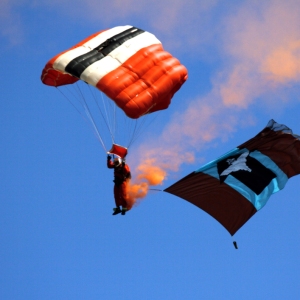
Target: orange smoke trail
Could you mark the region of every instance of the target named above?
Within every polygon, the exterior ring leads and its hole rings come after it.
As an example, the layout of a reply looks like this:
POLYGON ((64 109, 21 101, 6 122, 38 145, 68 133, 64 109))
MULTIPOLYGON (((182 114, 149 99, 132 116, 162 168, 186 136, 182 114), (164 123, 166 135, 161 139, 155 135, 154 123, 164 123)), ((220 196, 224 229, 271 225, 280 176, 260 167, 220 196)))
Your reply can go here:
POLYGON ((148 193, 150 185, 151 186, 163 185, 162 184, 167 175, 167 171, 161 166, 157 165, 157 161, 154 159, 148 159, 139 165, 136 169, 137 175, 128 185, 128 190, 127 190, 129 197, 129 202, 131 207, 138 202, 137 201, 145 197, 148 193))
MULTIPOLYGON (((145 157, 136 168, 134 173, 136 174, 131 182, 129 182, 127 191, 129 196, 129 202, 131 206, 138 204, 138 201, 146 197, 150 189, 150 187, 162 185, 167 178, 169 172, 177 171, 182 163, 190 163, 194 162, 194 155, 189 151, 187 151, 178 146, 168 147, 165 145, 161 149, 158 145, 157 148, 142 148, 141 152, 144 158, 145 157), (170 147, 173 150, 169 150, 170 147), (157 155, 159 152, 159 156, 157 155)), ((163 142, 165 143, 165 138, 162 138, 163 142)), ((156 141, 158 144, 158 139, 156 141)))

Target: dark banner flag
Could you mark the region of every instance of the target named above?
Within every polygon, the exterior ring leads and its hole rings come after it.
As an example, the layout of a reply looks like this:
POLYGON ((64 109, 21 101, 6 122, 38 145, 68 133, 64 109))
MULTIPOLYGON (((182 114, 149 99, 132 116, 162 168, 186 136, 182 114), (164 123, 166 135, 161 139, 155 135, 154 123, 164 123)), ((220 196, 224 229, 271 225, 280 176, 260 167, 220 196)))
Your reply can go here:
POLYGON ((164 190, 188 201, 205 211, 218 221, 233 235, 259 210, 264 206, 272 194, 284 188, 285 185, 289 178, 300 173, 300 136, 293 134, 292 130, 285 126, 277 123, 273 120, 270 120, 267 126, 261 132, 251 139, 217 159, 205 165, 164 190))

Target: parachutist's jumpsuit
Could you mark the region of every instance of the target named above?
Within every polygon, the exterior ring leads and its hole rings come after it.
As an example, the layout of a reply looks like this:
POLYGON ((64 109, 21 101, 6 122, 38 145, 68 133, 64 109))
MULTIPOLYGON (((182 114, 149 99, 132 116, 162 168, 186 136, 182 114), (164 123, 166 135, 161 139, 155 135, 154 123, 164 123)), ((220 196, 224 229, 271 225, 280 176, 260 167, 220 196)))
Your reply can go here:
POLYGON ((116 207, 120 207, 130 209, 127 204, 128 198, 127 187, 127 183, 131 177, 130 169, 129 166, 124 163, 120 163, 122 164, 116 168, 114 164, 109 158, 107 161, 107 167, 109 168, 113 168, 114 170, 114 195, 116 206, 116 207))

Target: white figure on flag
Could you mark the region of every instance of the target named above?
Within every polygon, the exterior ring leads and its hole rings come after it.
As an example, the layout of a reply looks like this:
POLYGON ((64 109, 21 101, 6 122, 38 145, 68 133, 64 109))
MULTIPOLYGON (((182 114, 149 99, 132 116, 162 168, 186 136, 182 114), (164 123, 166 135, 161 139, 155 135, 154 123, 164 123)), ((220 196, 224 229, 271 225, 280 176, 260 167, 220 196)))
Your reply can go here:
POLYGON ((249 151, 247 151, 240 155, 237 159, 231 158, 232 159, 227 159, 227 163, 229 164, 229 167, 223 171, 220 175, 223 176, 229 175, 231 172, 235 172, 241 170, 247 171, 250 172, 252 171, 246 164, 247 161, 246 158, 249 154, 249 151))

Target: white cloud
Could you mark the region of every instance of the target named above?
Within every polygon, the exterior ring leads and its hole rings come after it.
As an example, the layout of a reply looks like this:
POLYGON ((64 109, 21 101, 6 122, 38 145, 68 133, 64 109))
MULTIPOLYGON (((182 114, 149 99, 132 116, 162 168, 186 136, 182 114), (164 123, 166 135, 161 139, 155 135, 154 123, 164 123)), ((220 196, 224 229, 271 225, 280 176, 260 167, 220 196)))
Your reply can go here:
POLYGON ((21 0, 0 0, 0 33, 4 38, 8 40, 10 46, 15 46, 20 44, 23 42, 23 38, 24 32, 22 26, 21 18, 20 13, 16 12, 16 8, 25 2, 21 0))
POLYGON ((224 24, 223 42, 225 53, 229 62, 226 69, 222 70, 222 76, 215 81, 215 85, 219 86, 220 91, 224 104, 229 105, 236 105, 245 108, 249 106, 261 94, 267 92, 272 92, 286 84, 293 82, 299 82, 300 76, 300 8, 299 1, 292 0, 286 1, 273 0, 264 2, 253 1, 249 1, 236 12, 225 19, 224 24))

